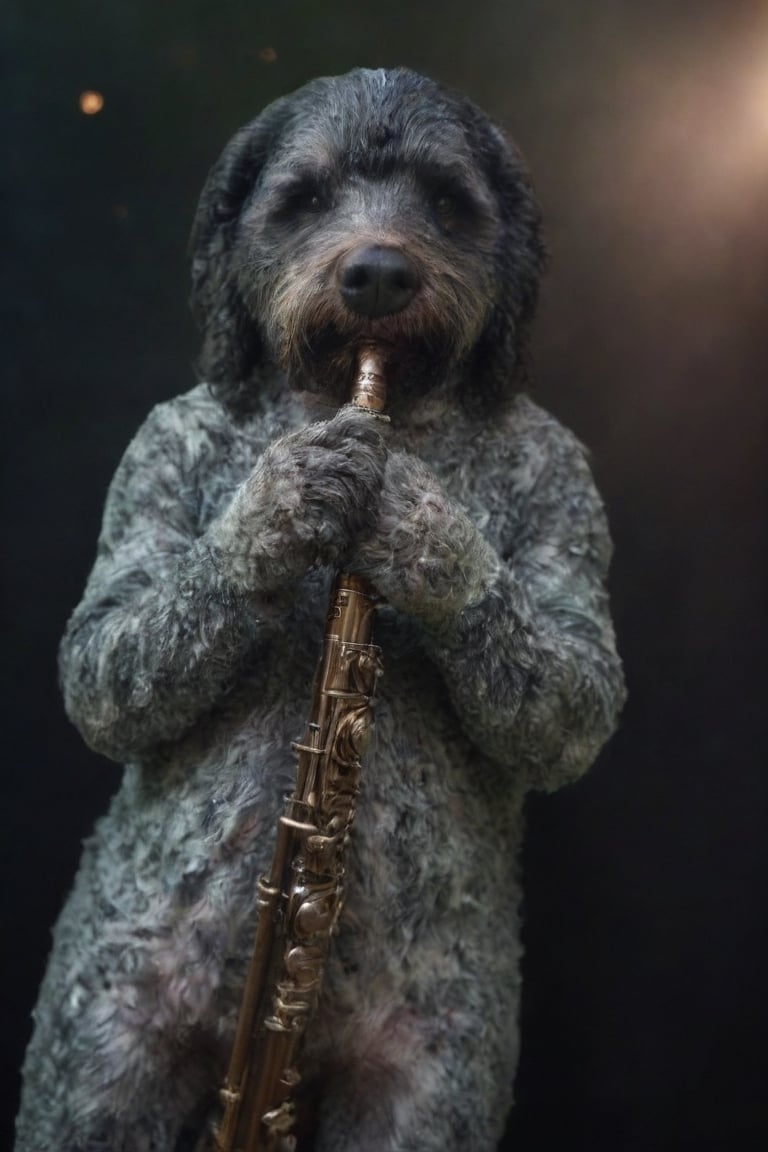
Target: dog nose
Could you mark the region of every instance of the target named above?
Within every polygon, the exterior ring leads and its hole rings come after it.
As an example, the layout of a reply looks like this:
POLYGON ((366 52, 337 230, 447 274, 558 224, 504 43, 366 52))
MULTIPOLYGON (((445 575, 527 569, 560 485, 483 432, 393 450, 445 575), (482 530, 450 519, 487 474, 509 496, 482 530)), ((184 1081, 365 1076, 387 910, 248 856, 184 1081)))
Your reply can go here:
POLYGON ((420 286, 420 279, 417 269, 410 259, 398 248, 373 245, 352 251, 341 263, 338 276, 341 295, 347 307, 354 312, 371 317, 377 317, 400 311, 410 302, 420 286))

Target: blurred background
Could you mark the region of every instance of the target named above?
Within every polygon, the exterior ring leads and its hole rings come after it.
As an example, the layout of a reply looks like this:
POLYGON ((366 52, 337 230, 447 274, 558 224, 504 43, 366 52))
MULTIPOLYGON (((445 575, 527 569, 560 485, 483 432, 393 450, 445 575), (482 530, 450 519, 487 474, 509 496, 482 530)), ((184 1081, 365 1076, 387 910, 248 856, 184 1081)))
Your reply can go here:
POLYGON ((464 90, 510 131, 528 159, 543 206, 551 257, 535 338, 535 396, 588 443, 617 544, 611 594, 631 693, 622 728, 587 779, 553 797, 531 797, 526 853, 524 1039, 515 1110, 503 1148, 529 1152, 556 1141, 586 1152, 743 1152, 767 1146, 768 1110, 765 1087, 768 845, 766 621, 768 432, 768 5, 746 0, 434 0, 385 3, 246 0, 18 0, 3 7, 4 315, 2 547, 6 751, 2 777, 2 1147, 9 1146, 20 1061, 55 916, 76 867, 82 840, 118 783, 118 768, 88 751, 64 717, 56 684, 55 647, 92 562, 105 488, 128 441, 154 403, 192 386, 196 338, 188 310, 187 235, 205 173, 233 131, 269 101, 313 77, 359 66, 406 64, 464 90))

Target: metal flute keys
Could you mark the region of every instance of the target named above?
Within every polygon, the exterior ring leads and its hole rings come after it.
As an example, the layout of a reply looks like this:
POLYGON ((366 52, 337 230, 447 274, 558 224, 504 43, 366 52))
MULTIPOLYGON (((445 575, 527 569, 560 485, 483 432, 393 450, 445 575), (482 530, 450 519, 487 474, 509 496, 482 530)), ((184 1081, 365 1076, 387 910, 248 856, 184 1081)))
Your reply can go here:
MULTIPOLYGON (((380 651, 372 642, 373 615, 379 598, 366 579, 343 572, 336 579, 331 596, 325 636, 314 683, 310 717, 303 740, 292 745, 297 757, 296 786, 279 821, 270 872, 259 879, 258 925, 225 1083, 220 1092, 222 1119, 213 1136, 217 1152, 285 1152, 295 1146, 291 1134, 296 1118, 293 1091, 301 1079, 296 1066, 305 1029, 318 1001, 332 934, 341 910, 346 848, 355 810, 363 754, 367 743, 375 688, 381 669, 380 651)), ((351 403, 377 414, 383 411, 386 390, 381 350, 367 345, 360 353, 351 403)))

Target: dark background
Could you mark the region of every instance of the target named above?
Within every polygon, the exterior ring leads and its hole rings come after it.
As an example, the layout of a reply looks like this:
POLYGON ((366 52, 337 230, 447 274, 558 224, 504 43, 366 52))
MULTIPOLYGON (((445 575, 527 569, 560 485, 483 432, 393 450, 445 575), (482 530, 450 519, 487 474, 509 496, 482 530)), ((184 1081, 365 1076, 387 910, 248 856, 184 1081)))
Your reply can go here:
POLYGON ((529 161, 545 211, 552 260, 536 330, 536 396, 589 443, 617 542, 611 592, 631 693, 622 728, 585 781, 550 798, 532 797, 525 865, 527 879, 524 1041, 516 1110, 504 1148, 528 1152, 550 1143, 592 1152, 739 1152, 766 1147, 766 889, 768 885, 765 676, 768 440, 768 10, 761 3, 589 0, 387 0, 387 4, 181 0, 42 0, 5 9, 4 273, 3 422, 4 729, 2 832, 2 1094, 9 1126, 20 1060, 54 917, 76 867, 81 841, 118 781, 118 768, 88 752, 63 715, 56 684, 55 647, 91 564, 105 488, 123 449, 153 403, 190 387, 196 339, 187 310, 186 238, 206 170, 233 131, 269 100, 314 76, 365 65, 407 64, 466 91, 514 134, 529 161), (85 88, 104 93, 102 113, 85 117, 77 102, 85 88))

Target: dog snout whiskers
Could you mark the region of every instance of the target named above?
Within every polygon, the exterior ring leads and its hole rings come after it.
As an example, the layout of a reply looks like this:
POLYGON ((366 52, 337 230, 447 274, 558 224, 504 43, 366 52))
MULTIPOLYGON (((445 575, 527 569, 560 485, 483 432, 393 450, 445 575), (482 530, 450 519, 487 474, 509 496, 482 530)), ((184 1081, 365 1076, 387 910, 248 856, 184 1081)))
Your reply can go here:
POLYGON ((339 290, 345 305, 352 311, 368 317, 377 317, 399 312, 407 306, 419 290, 421 278, 415 265, 401 249, 379 245, 371 245, 353 250, 340 264, 338 275, 339 290))

